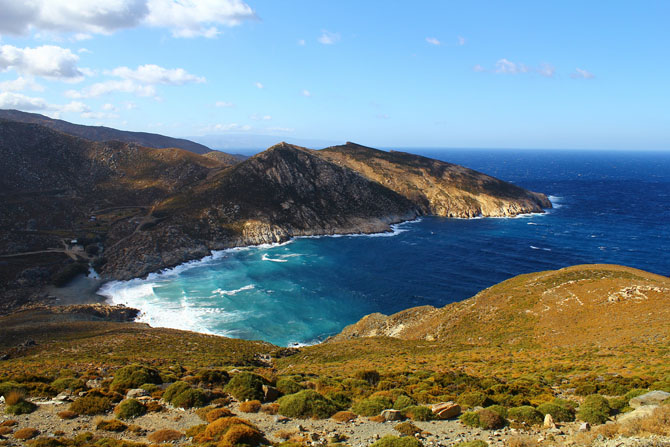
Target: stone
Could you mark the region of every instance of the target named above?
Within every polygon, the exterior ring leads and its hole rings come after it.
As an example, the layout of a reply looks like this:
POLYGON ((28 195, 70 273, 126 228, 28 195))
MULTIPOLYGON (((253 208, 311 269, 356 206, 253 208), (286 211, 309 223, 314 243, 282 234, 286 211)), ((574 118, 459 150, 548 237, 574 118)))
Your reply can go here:
POLYGON ((591 427, 589 423, 587 422, 585 422, 581 424, 578 430, 580 432, 586 432, 590 431, 591 427))
POLYGON ((73 400, 73 396, 69 393, 65 391, 63 392, 62 392, 55 397, 55 400, 60 401, 71 401, 73 400))
POLYGON ((649 416, 659 407, 656 405, 645 405, 640 407, 639 407, 632 411, 618 416, 616 420, 621 423, 622 422, 633 420, 649 416))
POLYGON ((285 423, 289 421, 290 419, 286 417, 277 415, 274 418, 274 422, 277 423, 285 423))
POLYGON ((659 390, 655 390, 631 399, 629 405, 633 408, 638 408, 642 406, 651 405, 659 405, 665 400, 670 398, 670 393, 663 391, 659 390))
POLYGON ((382 411, 381 415, 384 419, 386 421, 399 421, 404 419, 404 417, 401 411, 397 410, 389 409, 382 411))
POLYGON ((86 387, 90 389, 99 388, 102 386, 102 380, 100 379, 91 379, 86 382, 86 387))
POLYGON ((451 419, 457 417, 461 414, 461 407, 457 404, 452 401, 448 401, 432 405, 431 409, 436 418, 444 420, 447 419, 451 419))
POLYGON ((265 385, 262 386, 262 387, 264 395, 264 401, 267 402, 271 402, 276 400, 279 398, 281 394, 277 388, 271 386, 265 385))
POLYGON ((126 395, 126 398, 130 399, 131 398, 135 398, 135 399, 139 397, 148 396, 149 394, 146 390, 139 388, 135 388, 137 389, 129 389, 126 395))
POLYGON ((556 428, 556 424, 554 422, 553 418, 551 414, 547 413, 545 416, 544 420, 543 427, 547 429, 554 428, 556 428))

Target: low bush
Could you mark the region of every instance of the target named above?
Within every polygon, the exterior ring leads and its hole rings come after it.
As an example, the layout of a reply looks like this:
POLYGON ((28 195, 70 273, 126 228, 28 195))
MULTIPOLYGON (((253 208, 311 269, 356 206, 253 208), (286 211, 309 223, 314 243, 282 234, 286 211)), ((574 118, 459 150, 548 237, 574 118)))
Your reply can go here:
POLYGON ((493 411, 495 412, 503 418, 507 418, 508 416, 508 411, 506 407, 499 405, 493 405, 485 408, 488 410, 493 411))
POLYGON ((239 444, 243 444, 253 447, 258 445, 264 440, 261 432, 250 421, 236 417, 228 417, 219 419, 207 425, 205 429, 199 434, 194 437, 194 441, 198 443, 217 443, 217 447, 231 447, 239 444))
POLYGON ((555 422, 571 422, 575 420, 575 411, 571 409, 557 404, 552 402, 542 404, 536 408, 543 415, 550 414, 555 422))
POLYGON ((148 440, 153 443, 163 443, 177 441, 183 438, 184 434, 178 431, 170 429, 163 429, 154 432, 147 436, 148 440))
POLYGON ((422 443, 414 437, 405 436, 401 437, 392 436, 388 435, 390 436, 385 436, 377 441, 370 446, 373 447, 423 447, 422 443))
POLYGON ((455 445, 455 447, 488 447, 488 445, 485 441, 481 440, 474 440, 472 441, 461 442, 455 445))
POLYGON ((233 376, 224 388, 224 390, 241 402, 248 400, 263 400, 264 397, 263 386, 266 382, 264 378, 256 374, 248 372, 242 372, 233 376))
POLYGON ((4 382, 0 382, 0 396, 4 396, 6 398, 9 393, 13 391, 17 391, 21 393, 25 393, 25 389, 22 386, 15 382, 11 381, 8 381, 4 382))
POLYGON ((320 394, 312 390, 304 390, 297 393, 285 396, 278 400, 279 407, 278 412, 284 416, 296 418, 315 418, 320 419, 327 418, 336 413, 337 409, 336 405, 328 399, 320 394))
POLYGON ((394 430, 398 431, 401 434, 405 436, 413 436, 422 431, 418 427, 411 422, 402 422, 394 426, 394 430))
POLYGON ((198 415, 202 417, 201 418, 210 423, 218 419, 226 417, 230 417, 234 415, 229 409, 225 408, 215 408, 217 409, 212 409, 206 412, 202 416, 198 411, 198 415))
POLYGON ((40 431, 35 428, 28 427, 20 429, 13 433, 13 435, 15 439, 24 440, 26 440, 34 438, 38 435, 39 435, 40 431))
POLYGON ((201 382, 209 386, 223 386, 229 382, 230 378, 229 374, 226 371, 217 369, 208 369, 199 372, 196 377, 201 382))
POLYGON ((277 382, 276 387, 282 394, 286 395, 290 394, 294 394, 304 389, 304 387, 295 381, 289 378, 280 378, 277 382))
POLYGON ((431 409, 425 406, 418 405, 408 407, 403 410, 403 415, 408 418, 414 421, 429 421, 434 419, 434 415, 431 409))
POLYGON ((0 426, 0 436, 3 436, 13 432, 14 429, 12 427, 6 426, 0 426))
POLYGON ((140 386, 140 388, 146 391, 150 394, 152 394, 158 391, 162 391, 160 387, 158 385, 151 383, 145 383, 140 386))
POLYGON ((37 406, 31 402, 25 400, 23 393, 18 391, 10 391, 5 397, 5 411, 7 414, 18 415, 27 414, 31 413, 37 409, 37 406))
POLYGON ((101 420, 96 423, 96 429, 105 431, 118 432, 123 432, 128 429, 128 425, 116 419, 109 420, 101 420))
POLYGON ((375 370, 364 370, 356 372, 355 377, 356 379, 361 380, 367 382, 371 386, 376 386, 380 379, 380 374, 375 370))
POLYGON ((348 422, 357 419, 358 416, 354 413, 350 411, 339 411, 337 412, 331 416, 331 420, 332 419, 338 422, 348 422))
POLYGON ((512 408, 508 410, 508 415, 509 419, 519 423, 525 423, 528 425, 534 425, 543 423, 544 418, 542 413, 535 408, 531 406, 526 405, 512 408))
POLYGON ((127 399, 119 403, 115 409, 116 416, 120 419, 130 419, 141 416, 147 413, 147 407, 135 399, 131 399, 127 399))
POLYGON ((267 404, 261 406, 260 412, 270 415, 274 415, 278 414, 279 406, 279 404, 275 402, 267 404))
POLYGON ((205 406, 207 403, 207 397, 203 391, 191 387, 188 383, 181 381, 177 381, 168 387, 163 394, 163 400, 176 407, 186 408, 201 407, 205 406))
POLYGON ((258 413, 260 410, 262 406, 261 402, 258 400, 252 400, 250 401, 246 401, 241 403, 239 407, 239 411, 246 413, 258 413))
POLYGON ((611 409, 607 400, 602 396, 595 394, 586 397, 583 403, 581 404, 577 413, 577 418, 592 425, 605 423, 609 418, 611 409))
POLYGON ((494 430, 502 428, 506 425, 506 420, 496 412, 488 409, 483 409, 476 412, 479 419, 479 427, 483 429, 490 430, 494 430))
POLYGON ((393 404, 393 409, 399 410, 403 410, 411 406, 416 405, 416 401, 410 397, 406 395, 402 395, 398 396, 393 404))
POLYGON ((468 392, 462 394, 458 396, 457 401, 458 404, 465 408, 469 408, 482 407, 490 405, 493 403, 486 395, 480 392, 468 392))
POLYGON ((126 390, 132 388, 138 388, 145 384, 161 384, 162 380, 158 370, 141 365, 129 365, 119 369, 115 372, 111 387, 114 390, 126 390))
POLYGON ((390 399, 381 396, 377 396, 364 399, 355 403, 352 407, 352 411, 358 415, 365 416, 369 417, 379 415, 383 410, 392 408, 393 404, 390 399))
POLYGON ((189 428, 185 431, 185 435, 190 438, 193 438, 203 433, 207 426, 207 424, 198 424, 200 425, 196 425, 189 428))
POLYGON ((335 404, 338 410, 346 410, 350 408, 352 402, 349 396, 342 392, 333 392, 325 395, 329 400, 335 404))
POLYGON ((67 390, 76 391, 86 389, 85 384, 82 380, 72 377, 64 377, 55 380, 51 383, 51 387, 57 392, 61 392, 67 390))

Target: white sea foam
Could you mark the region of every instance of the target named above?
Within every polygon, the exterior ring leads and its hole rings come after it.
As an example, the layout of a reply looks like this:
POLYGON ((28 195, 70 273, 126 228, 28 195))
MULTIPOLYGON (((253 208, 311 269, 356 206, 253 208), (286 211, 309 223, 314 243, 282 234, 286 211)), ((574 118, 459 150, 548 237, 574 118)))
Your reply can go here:
POLYGON ((563 201, 563 197, 551 195, 550 195, 546 198, 548 198, 552 205, 553 209, 557 209, 562 207, 563 205, 561 202, 563 201))
POLYGON ((282 263, 288 262, 288 260, 286 259, 274 258, 270 258, 267 253, 266 253, 262 255, 261 259, 264 261, 269 261, 273 262, 282 263))
POLYGON ((552 251, 550 248, 537 247, 537 246, 530 245, 530 248, 535 250, 552 251))
POLYGON ((237 294, 242 291, 251 290, 255 288, 255 284, 249 284, 238 289, 230 290, 224 290, 220 288, 216 289, 217 290, 212 291, 212 293, 221 295, 222 296, 232 296, 237 294))

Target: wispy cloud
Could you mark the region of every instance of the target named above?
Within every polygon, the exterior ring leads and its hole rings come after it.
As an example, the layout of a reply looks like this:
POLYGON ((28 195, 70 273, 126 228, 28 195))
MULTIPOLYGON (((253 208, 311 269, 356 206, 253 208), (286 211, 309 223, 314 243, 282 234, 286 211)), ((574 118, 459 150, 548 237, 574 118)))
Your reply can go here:
POLYGON ((537 69, 537 73, 545 77, 553 77, 555 73, 556 69, 553 65, 544 63, 545 64, 541 64, 539 68, 537 69))
POLYGON ((309 90, 303 89, 301 93, 302 96, 307 97, 311 97, 311 92, 309 90))
POLYGON ((223 108, 227 108, 232 107, 235 105, 231 102, 223 101, 216 101, 215 104, 216 107, 223 108))
POLYGON ((426 37, 426 42, 432 45, 436 45, 437 46, 441 45, 441 43, 437 38, 433 37, 426 37))
POLYGON ((502 58, 497 61, 495 65, 495 72, 502 74, 510 74, 529 73, 529 68, 525 64, 513 62, 505 58, 502 58))
POLYGON ((483 72, 488 71, 482 65, 478 64, 477 64, 473 67, 473 71, 478 72, 483 72))
POLYGON ((44 91, 44 87, 36 82, 31 78, 20 77, 14 80, 4 81, 0 82, 0 91, 9 92, 17 92, 26 90, 39 91, 44 91))
POLYGON ((466 43, 466 38, 465 38, 461 36, 457 36, 458 45, 461 46, 465 45, 466 43))
POLYGON ((300 46, 304 46, 306 45, 306 41, 303 39, 299 39, 297 42, 298 45, 300 46))
POLYGON ((145 64, 133 69, 124 66, 113 69, 109 74, 124 79, 134 80, 144 84, 155 84, 182 85, 188 83, 202 83, 207 82, 205 78, 191 74, 181 68, 169 69, 153 64, 145 64))
POLYGON ((254 86, 255 85, 258 89, 263 89, 264 87, 264 85, 263 84, 259 82, 255 82, 254 86))
POLYGON ((574 73, 571 74, 571 78, 576 79, 591 79, 595 78, 595 75, 588 71, 580 68, 576 68, 574 73))
POLYGON ((272 116, 270 115, 262 115, 254 114, 249 117, 249 118, 255 121, 267 121, 272 119, 272 116))
POLYGON ((336 43, 340 41, 341 37, 339 33, 330 32, 326 30, 322 30, 322 32, 321 36, 317 39, 319 43, 326 45, 331 45, 336 43))

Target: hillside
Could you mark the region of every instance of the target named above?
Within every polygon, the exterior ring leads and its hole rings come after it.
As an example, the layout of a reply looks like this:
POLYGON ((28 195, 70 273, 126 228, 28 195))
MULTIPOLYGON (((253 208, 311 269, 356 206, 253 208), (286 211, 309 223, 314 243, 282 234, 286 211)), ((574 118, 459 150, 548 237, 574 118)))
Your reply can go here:
POLYGON ((0 120, 0 168, 5 175, 0 180, 3 200, 0 204, 0 265, 0 285, 13 291, 4 295, 0 307, 14 307, 31 299, 45 300, 40 288, 50 282, 62 283, 91 264, 106 279, 129 279, 208 255, 213 250, 253 244, 285 241, 295 236, 389 231, 391 224, 440 211, 413 193, 431 182, 456 197, 453 211, 446 210, 444 215, 506 215, 534 211, 550 205, 541 193, 533 193, 465 168, 406 154, 389 154, 396 183, 390 185, 370 174, 370 169, 387 153, 354 145, 360 163, 350 166, 333 158, 334 149, 317 151, 282 143, 230 167, 226 154, 200 155, 176 148, 156 149, 117 141, 95 142, 62 133, 37 124, 0 120))
POLYGON ((0 119, 26 123, 38 124, 64 133, 94 141, 102 142, 114 140, 128 143, 132 143, 149 148, 178 148, 198 154, 205 154, 211 152, 210 148, 201 144, 185 139, 175 138, 153 133, 124 131, 102 126, 90 126, 74 124, 63 120, 53 119, 43 115, 12 110, 0 110, 0 119))
POLYGON ((412 200, 424 214, 446 217, 470 218, 479 216, 492 217, 512 216, 523 213, 542 212, 546 208, 551 208, 551 204, 545 195, 528 191, 514 185, 461 166, 408 153, 392 151, 387 152, 348 142, 344 145, 331 147, 318 151, 321 156, 338 164, 348 167, 412 200))

